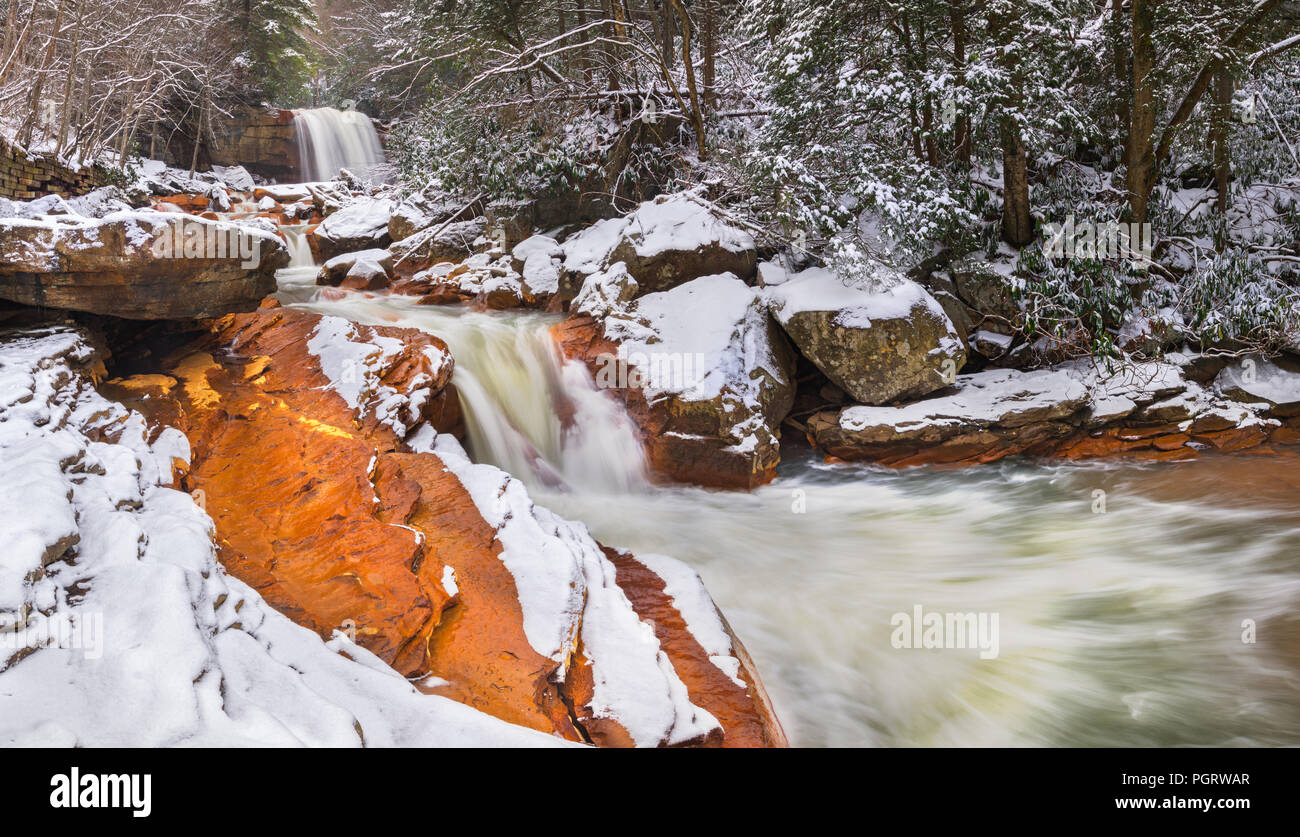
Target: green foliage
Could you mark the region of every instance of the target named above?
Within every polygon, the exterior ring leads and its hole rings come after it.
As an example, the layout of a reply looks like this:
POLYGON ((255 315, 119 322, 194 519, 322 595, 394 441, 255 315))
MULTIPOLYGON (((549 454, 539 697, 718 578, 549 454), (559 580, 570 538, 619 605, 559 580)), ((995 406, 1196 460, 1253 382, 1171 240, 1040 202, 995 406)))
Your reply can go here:
POLYGON ((236 3, 233 10, 234 19, 242 35, 242 51, 236 59, 252 91, 263 99, 285 106, 299 105, 309 101, 308 83, 311 76, 311 50, 306 34, 316 31, 316 14, 312 0, 250 0, 236 3))
POLYGON ((1211 262, 1193 273, 1182 282, 1180 307, 1191 331, 1205 344, 1231 342, 1259 348, 1270 353, 1292 344, 1300 330, 1300 296, 1294 288, 1267 274, 1258 258, 1236 251, 1215 255, 1211 262))

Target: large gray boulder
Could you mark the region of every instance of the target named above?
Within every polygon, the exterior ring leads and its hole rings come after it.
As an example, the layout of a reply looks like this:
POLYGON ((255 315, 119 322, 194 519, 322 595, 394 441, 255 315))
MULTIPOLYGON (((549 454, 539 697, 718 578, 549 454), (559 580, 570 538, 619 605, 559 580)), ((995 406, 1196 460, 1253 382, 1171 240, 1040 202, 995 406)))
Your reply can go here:
POLYGON ((827 268, 812 268, 791 276, 787 281, 765 289, 771 311, 804 356, 814 363, 831 381, 860 403, 881 404, 918 398, 953 383, 967 356, 962 339, 938 302, 918 284, 884 269, 860 286, 848 285, 827 268))
POLYGON ((339 209, 328 215, 315 231, 321 257, 327 259, 347 252, 388 247, 392 240, 389 230, 389 223, 394 206, 393 201, 385 198, 362 197, 345 204, 339 209))

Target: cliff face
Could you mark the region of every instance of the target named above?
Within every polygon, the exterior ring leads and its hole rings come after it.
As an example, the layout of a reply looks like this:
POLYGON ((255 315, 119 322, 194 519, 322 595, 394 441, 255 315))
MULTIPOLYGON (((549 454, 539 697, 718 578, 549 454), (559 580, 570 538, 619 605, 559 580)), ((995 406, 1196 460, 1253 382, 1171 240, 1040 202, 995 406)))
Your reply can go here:
POLYGON ((441 340, 419 331, 358 325, 270 304, 259 311, 216 319, 202 338, 166 359, 161 374, 109 381, 103 390, 162 424, 183 429, 194 450, 185 485, 213 518, 221 563, 280 611, 326 639, 339 632, 396 669, 427 693, 445 696, 506 721, 567 739, 605 745, 781 745, 785 739, 751 664, 712 604, 685 614, 674 601, 709 601, 693 572, 676 562, 648 564, 598 545, 583 528, 534 506, 520 483, 492 466, 471 464, 455 439, 460 419, 451 377, 453 362, 441 340))
MULTIPOLYGON (((214 120, 212 127, 213 143, 201 146, 198 158, 198 169, 205 170, 213 165, 224 166, 242 165, 250 172, 282 182, 293 182, 301 179, 301 168, 292 110, 254 107, 235 112, 231 118, 214 120)), ((178 133, 166 150, 167 162, 179 168, 189 169, 194 145, 178 133)))

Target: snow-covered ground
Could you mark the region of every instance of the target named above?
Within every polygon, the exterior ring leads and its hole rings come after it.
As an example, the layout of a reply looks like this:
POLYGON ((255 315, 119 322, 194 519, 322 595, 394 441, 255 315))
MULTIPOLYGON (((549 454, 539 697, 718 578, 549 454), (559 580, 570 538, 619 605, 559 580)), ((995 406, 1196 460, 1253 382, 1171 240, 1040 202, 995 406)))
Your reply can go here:
POLYGON ((0 562, 0 744, 28 746, 360 746, 551 746, 565 742, 506 723, 445 698, 422 694, 389 667, 339 634, 329 644, 267 606, 255 591, 225 573, 216 561, 211 521, 191 496, 171 488, 174 463, 189 460, 188 442, 171 428, 151 439, 143 417, 97 395, 82 368, 94 364, 94 352, 82 335, 69 326, 6 334, 0 361, 0 491, 5 509, 24 511, 0 517, 0 537, 8 546, 0 562))

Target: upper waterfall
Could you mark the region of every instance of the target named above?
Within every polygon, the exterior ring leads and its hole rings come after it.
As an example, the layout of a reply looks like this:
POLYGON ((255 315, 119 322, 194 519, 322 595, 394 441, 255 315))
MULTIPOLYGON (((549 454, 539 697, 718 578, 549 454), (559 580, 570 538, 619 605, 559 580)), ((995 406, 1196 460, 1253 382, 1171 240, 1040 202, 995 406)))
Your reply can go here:
POLYGON ((294 123, 304 181, 326 180, 335 176, 341 168, 346 168, 364 180, 376 179, 377 175, 373 170, 385 162, 385 155, 376 130, 370 118, 361 112, 353 110, 343 111, 330 107, 299 110, 295 112, 294 123))

